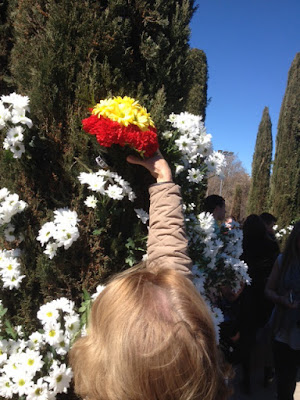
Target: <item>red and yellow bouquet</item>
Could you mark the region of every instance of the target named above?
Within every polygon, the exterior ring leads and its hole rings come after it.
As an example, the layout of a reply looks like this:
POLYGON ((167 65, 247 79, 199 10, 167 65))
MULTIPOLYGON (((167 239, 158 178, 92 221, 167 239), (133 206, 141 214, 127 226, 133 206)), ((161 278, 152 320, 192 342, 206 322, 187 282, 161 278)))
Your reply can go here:
POLYGON ((143 156, 150 157, 155 153, 158 148, 158 142, 156 129, 150 115, 145 108, 140 105, 135 99, 126 96, 122 97, 118 96, 113 98, 102 100, 92 108, 90 117, 82 120, 83 128, 85 132, 95 135, 99 144, 105 147, 111 147, 114 143, 123 147, 127 145, 137 151, 143 156))

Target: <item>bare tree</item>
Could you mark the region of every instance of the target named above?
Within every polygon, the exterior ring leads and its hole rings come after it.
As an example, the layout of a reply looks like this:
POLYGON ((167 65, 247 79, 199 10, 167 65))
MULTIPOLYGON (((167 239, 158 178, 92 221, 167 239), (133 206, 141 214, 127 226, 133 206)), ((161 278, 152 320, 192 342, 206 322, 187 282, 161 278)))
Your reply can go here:
POLYGON ((207 195, 218 194, 225 198, 226 203, 227 217, 232 216, 230 214, 234 204, 234 198, 237 185, 239 188, 241 200, 239 216, 239 221, 237 222, 242 222, 246 218, 247 214, 246 208, 251 179, 249 175, 246 171, 242 164, 237 155, 231 152, 223 152, 226 158, 227 164, 224 171, 224 176, 225 176, 223 180, 216 176, 211 176, 208 180, 207 195))

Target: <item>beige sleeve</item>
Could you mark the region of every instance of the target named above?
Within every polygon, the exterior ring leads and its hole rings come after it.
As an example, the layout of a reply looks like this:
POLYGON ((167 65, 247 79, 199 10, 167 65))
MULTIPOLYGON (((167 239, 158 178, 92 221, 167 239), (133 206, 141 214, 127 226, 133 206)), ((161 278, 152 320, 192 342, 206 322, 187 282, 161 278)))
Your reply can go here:
POLYGON ((180 191, 180 187, 172 182, 167 182, 153 185, 149 188, 150 198, 150 215, 149 222, 148 251, 148 264, 149 268, 172 268, 191 276, 190 270, 192 266, 192 262, 188 255, 188 244, 185 231, 185 226, 182 207, 182 201, 180 191))

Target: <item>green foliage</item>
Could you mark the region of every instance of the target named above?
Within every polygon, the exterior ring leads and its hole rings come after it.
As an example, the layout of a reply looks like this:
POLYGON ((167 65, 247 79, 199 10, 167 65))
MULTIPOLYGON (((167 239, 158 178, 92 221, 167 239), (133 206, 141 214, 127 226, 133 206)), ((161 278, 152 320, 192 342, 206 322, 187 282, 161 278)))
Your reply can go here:
POLYGON ((207 61, 205 53, 201 50, 197 49, 191 49, 188 54, 188 71, 190 82, 190 90, 189 90, 185 108, 185 110, 193 114, 202 116, 204 122, 206 117, 207 95, 207 81, 208 77, 207 68, 207 61))
POLYGON ((241 185, 236 184, 234 195, 232 207, 230 213, 230 214, 235 221, 239 222, 243 219, 241 217, 242 209, 243 191, 241 185))
POLYGON ((269 109, 265 106, 258 130, 254 154, 253 153, 252 170, 251 183, 248 201, 247 210, 248 214, 260 214, 268 210, 268 200, 270 180, 270 173, 272 157, 272 126, 269 114, 269 109))
POLYGON ((10 9, 12 6, 13 1, 3 0, 0 3, 0 90, 1 94, 8 94, 13 88, 12 80, 10 75, 9 68, 9 58, 11 49, 13 44, 12 31, 12 27, 9 18, 10 9))
POLYGON ((297 53, 293 61, 289 71, 287 85, 280 112, 276 142, 276 149, 272 176, 271 181, 270 207, 271 211, 278 219, 278 224, 280 228, 286 227, 293 220, 298 220, 300 216, 299 212, 300 208, 300 138, 299 131, 300 111, 299 107, 300 97, 300 81, 299 77, 300 71, 300 53, 297 53))
POLYGON ((79 311, 81 314, 81 325, 83 326, 88 324, 88 318, 90 313, 92 302, 92 300, 90 295, 85 288, 84 290, 83 288, 83 299, 81 305, 80 309, 79 307, 79 311))

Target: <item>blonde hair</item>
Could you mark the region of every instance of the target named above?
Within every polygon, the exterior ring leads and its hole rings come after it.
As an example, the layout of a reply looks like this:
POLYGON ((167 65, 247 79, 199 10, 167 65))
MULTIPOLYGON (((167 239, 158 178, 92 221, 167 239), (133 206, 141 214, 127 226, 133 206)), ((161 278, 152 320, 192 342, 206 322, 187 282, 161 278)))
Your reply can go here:
POLYGON ((95 301, 92 307, 87 336, 77 340, 70 352, 70 361, 74 374, 75 392, 87 400, 123 400, 178 399, 183 400, 194 399, 209 400, 226 399, 229 395, 217 349, 213 324, 208 310, 203 300, 189 280, 178 272, 170 269, 153 271, 135 268, 115 277, 95 301))

